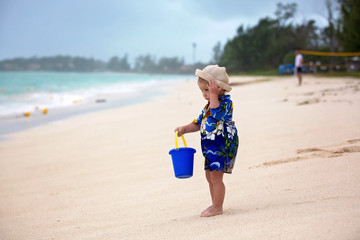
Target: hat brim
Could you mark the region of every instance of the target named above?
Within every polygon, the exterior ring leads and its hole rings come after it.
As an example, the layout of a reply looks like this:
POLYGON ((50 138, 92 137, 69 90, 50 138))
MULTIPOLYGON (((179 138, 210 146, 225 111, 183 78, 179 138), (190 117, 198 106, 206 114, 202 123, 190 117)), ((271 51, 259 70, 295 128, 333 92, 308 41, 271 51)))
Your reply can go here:
POLYGON ((229 92, 233 89, 230 86, 223 82, 218 80, 214 79, 214 77, 206 72, 199 69, 196 69, 195 74, 197 76, 207 81, 208 82, 212 79, 216 80, 216 81, 218 85, 219 86, 223 88, 226 92, 229 92))

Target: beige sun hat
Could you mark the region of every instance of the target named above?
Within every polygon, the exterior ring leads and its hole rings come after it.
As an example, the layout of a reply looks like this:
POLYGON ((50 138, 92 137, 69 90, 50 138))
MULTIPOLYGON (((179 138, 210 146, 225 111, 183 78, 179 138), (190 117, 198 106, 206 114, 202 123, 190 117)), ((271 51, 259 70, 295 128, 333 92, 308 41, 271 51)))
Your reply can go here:
POLYGON ((225 91, 230 92, 232 88, 229 85, 229 78, 226 72, 226 68, 224 67, 220 67, 217 65, 207 65, 203 70, 197 69, 196 70, 195 75, 207 81, 210 81, 210 79, 215 79, 218 85, 218 86, 222 87, 225 91))

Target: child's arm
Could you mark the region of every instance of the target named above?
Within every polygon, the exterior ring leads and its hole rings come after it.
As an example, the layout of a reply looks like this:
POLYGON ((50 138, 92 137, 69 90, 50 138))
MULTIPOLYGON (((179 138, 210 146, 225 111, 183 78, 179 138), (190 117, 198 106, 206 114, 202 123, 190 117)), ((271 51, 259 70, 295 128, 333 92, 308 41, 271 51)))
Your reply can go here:
POLYGON ((222 91, 222 87, 219 87, 215 80, 213 79, 212 78, 209 82, 208 87, 209 85, 210 100, 209 98, 210 103, 209 107, 212 109, 215 109, 219 107, 220 105, 219 100, 218 100, 220 92, 222 91))
POLYGON ((200 125, 197 124, 192 122, 191 124, 190 122, 190 124, 179 127, 178 126, 175 130, 175 132, 178 131, 178 135, 179 137, 184 134, 198 131, 200 130, 200 125))

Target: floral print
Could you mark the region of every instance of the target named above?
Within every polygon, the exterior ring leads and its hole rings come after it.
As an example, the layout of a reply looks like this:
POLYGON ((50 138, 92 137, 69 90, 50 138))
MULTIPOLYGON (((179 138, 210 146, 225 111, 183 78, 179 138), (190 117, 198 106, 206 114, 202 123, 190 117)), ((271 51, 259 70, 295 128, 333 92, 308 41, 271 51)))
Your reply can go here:
POLYGON ((222 171, 225 173, 232 173, 239 143, 239 139, 237 134, 237 130, 235 124, 232 120, 233 108, 233 104, 230 98, 230 95, 227 95, 219 97, 220 106, 215 109, 209 109, 209 103, 206 105, 197 119, 192 122, 199 125, 200 125, 201 141, 202 152, 205 158, 205 170, 209 169, 211 171, 222 171))

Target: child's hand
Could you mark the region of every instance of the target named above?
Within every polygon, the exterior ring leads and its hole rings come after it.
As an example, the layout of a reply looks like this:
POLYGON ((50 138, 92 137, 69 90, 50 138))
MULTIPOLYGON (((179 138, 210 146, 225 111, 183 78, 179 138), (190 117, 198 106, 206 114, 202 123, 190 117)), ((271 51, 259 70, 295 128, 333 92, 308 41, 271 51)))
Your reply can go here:
POLYGON ((208 86, 209 86, 209 91, 210 95, 214 95, 219 96, 223 89, 221 88, 223 87, 219 87, 217 83, 214 79, 210 79, 208 86))
POLYGON ((174 132, 178 131, 178 137, 179 137, 184 134, 185 134, 185 127, 183 126, 181 127, 179 127, 175 128, 174 132))

